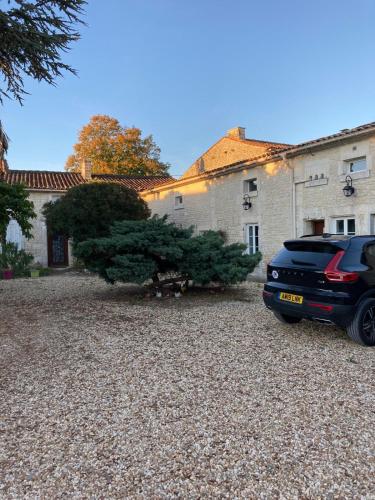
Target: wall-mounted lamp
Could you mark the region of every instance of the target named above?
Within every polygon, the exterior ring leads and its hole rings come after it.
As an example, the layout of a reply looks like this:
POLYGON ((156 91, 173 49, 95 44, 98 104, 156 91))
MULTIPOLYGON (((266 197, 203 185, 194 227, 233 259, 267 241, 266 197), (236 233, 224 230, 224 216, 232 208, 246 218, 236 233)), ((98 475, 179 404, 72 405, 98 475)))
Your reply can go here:
POLYGON ((346 184, 343 189, 344 196, 349 197, 355 192, 355 188, 352 185, 352 180, 351 176, 347 175, 345 179, 346 184))
POLYGON ((250 201, 250 196, 247 194, 246 193, 243 197, 243 201, 244 200, 242 204, 244 210, 248 210, 250 209, 252 205, 250 201))

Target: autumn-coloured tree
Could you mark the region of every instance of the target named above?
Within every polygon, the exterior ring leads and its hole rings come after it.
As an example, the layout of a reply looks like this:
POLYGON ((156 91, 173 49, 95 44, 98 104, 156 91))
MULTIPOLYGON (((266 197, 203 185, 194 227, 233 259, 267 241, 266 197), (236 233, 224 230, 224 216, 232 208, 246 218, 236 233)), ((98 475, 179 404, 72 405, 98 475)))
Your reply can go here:
POLYGON ((160 161, 160 148, 155 144, 151 135, 142 138, 142 131, 135 127, 122 126, 117 119, 106 115, 95 115, 90 119, 89 123, 82 128, 79 134, 78 141, 74 146, 74 153, 67 158, 65 169, 69 171, 79 171, 80 162, 84 159, 91 160, 93 173, 98 174, 152 175, 166 174, 170 165, 160 161))

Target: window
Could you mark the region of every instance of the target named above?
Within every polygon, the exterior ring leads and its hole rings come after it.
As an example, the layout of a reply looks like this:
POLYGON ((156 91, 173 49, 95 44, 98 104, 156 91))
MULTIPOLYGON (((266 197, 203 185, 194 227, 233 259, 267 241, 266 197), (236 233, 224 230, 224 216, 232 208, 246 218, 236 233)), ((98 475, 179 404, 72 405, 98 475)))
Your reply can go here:
POLYGON ((254 178, 254 179, 245 180, 244 183, 244 194, 257 191, 257 179, 254 178))
POLYGON ((245 228, 247 251, 250 255, 257 253, 259 250, 259 226, 255 224, 247 224, 245 228))
POLYGON ((364 157, 362 158, 354 159, 347 162, 348 164, 348 170, 347 168, 348 173, 353 173, 365 171, 367 170, 367 165, 366 158, 364 157))
POLYGON ((337 234, 346 235, 355 235, 355 219, 353 218, 349 218, 345 219, 336 219, 335 224, 335 228, 334 232, 337 234))
POLYGON ((13 219, 11 219, 7 228, 6 235, 6 240, 8 243, 12 243, 16 244, 18 249, 20 249, 24 248, 24 239, 21 228, 20 227, 17 221, 13 219))
POLYGON ((181 195, 176 195, 175 198, 175 203, 174 208, 177 209, 183 208, 183 196, 181 195))
POLYGON ((306 265, 316 266, 324 269, 332 258, 337 252, 338 248, 334 245, 328 242, 316 242, 302 239, 297 241, 285 242, 283 247, 273 259, 273 263, 278 266, 294 266, 296 261, 306 263, 306 265))

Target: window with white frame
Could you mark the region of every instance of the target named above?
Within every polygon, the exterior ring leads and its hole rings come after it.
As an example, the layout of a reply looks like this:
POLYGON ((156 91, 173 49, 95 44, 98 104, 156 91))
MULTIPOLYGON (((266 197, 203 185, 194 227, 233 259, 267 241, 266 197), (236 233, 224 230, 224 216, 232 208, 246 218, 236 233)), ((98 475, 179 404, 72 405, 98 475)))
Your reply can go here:
POLYGON ((177 209, 183 208, 183 196, 179 194, 177 195, 175 195, 174 202, 174 208, 177 209))
POLYGON ((9 243, 14 243, 17 247, 19 249, 23 249, 24 247, 24 239, 21 228, 16 220, 12 219, 11 219, 8 226, 7 225, 6 237, 6 241, 9 243))
POLYGON ((245 242, 247 246, 247 252, 251 255, 257 253, 259 250, 259 226, 256 224, 246 224, 245 229, 245 242))
POLYGON ((347 165, 347 170, 348 174, 353 173, 365 171, 367 170, 367 166, 366 157, 362 157, 355 159, 349 160, 346 162, 348 166, 347 165))
POLYGON ((335 225, 334 227, 334 231, 336 234, 345 235, 355 235, 355 219, 353 218, 340 218, 342 219, 337 219, 334 221, 335 225))
POLYGON ((244 181, 243 183, 244 189, 244 194, 256 192, 257 190, 257 179, 255 178, 251 179, 249 179, 244 181))

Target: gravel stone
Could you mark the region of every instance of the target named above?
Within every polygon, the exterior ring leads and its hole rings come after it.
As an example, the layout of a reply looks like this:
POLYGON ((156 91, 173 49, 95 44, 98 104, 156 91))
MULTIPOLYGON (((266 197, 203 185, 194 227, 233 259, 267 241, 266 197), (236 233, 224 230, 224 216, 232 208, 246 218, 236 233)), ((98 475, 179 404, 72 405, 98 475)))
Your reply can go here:
POLYGON ((250 284, 224 292, 195 291, 178 299, 144 297, 137 286, 110 286, 88 274, 67 273, 44 278, 0 281, 0 498, 265 498, 375 498, 375 395, 374 386, 375 350, 356 345, 338 328, 306 322, 289 326, 279 323, 262 304, 260 284, 250 284))

